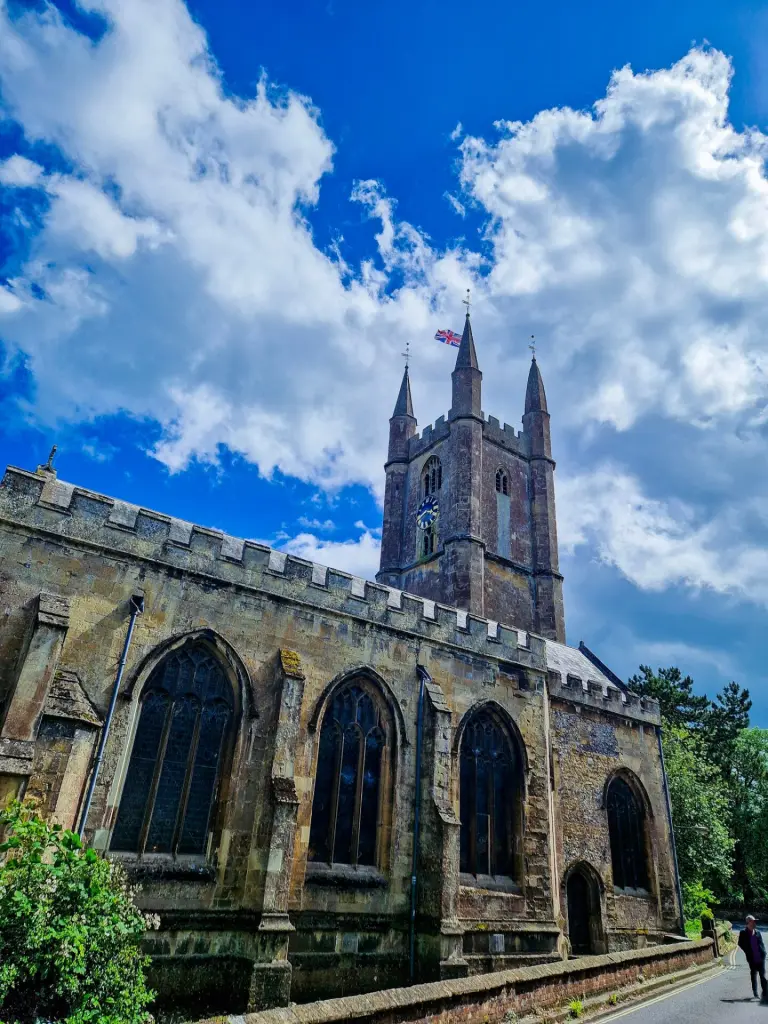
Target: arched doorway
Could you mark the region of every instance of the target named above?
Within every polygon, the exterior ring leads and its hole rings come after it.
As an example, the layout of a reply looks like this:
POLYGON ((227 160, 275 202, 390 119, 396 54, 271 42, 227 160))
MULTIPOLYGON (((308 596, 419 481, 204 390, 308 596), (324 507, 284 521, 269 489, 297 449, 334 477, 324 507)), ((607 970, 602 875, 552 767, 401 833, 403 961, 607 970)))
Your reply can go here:
POLYGON ((580 865, 573 868, 569 873, 566 884, 568 923, 568 936, 570 941, 572 954, 576 956, 596 954, 604 951, 600 905, 600 896, 598 884, 591 871, 580 865))

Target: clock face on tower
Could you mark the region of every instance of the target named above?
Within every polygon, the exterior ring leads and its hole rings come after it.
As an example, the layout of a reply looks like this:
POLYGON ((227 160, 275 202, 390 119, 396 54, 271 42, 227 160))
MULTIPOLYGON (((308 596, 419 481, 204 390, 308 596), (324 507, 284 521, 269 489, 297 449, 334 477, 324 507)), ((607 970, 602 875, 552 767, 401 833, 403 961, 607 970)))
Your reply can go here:
POLYGON ((431 495, 424 498, 417 511, 416 516, 417 526, 422 530, 428 530, 435 524, 439 516, 439 505, 436 497, 431 495))

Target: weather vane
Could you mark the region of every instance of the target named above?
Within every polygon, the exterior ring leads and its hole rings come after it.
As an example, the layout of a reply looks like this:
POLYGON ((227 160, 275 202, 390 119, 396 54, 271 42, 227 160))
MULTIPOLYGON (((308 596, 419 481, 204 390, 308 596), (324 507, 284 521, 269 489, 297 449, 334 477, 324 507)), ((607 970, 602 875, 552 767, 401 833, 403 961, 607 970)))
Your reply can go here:
POLYGON ((408 339, 406 342, 406 351, 400 354, 405 358, 405 368, 408 369, 409 363, 410 342, 408 339))
POLYGON ((528 346, 532 353, 533 360, 536 360, 536 355, 535 336, 531 334, 531 342, 528 346))
POLYGON ((466 291, 466 299, 462 300, 463 304, 467 307, 467 315, 469 315, 471 303, 470 298, 470 290, 469 287, 466 291))

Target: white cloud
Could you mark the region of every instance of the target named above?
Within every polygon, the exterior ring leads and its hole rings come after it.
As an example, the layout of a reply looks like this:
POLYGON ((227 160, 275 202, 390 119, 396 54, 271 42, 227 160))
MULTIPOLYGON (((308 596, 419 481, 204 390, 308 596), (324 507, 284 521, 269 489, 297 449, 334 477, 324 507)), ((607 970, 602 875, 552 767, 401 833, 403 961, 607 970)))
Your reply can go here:
POLYGON ((0 314, 6 314, 15 313, 20 310, 22 305, 21 300, 17 297, 12 290, 4 286, 0 286, 0 314))
MULTIPOLYGON (((615 466, 602 466, 592 472, 561 480, 558 489, 558 527, 561 550, 571 552, 588 545, 603 563, 616 567, 624 576, 641 589, 653 591, 677 585, 732 594, 768 603, 768 548, 750 539, 745 530, 743 510, 726 510, 713 517, 701 519, 688 504, 647 497, 636 478, 615 466)), ((748 511, 760 513, 760 509, 753 506, 748 511)))
POLYGON ((362 527, 363 531, 357 540, 331 541, 319 538, 310 532, 303 532, 281 545, 282 549, 296 556, 341 570, 350 574, 372 580, 379 568, 380 550, 380 541, 371 530, 362 527))
POLYGON ((35 186, 41 179, 44 169, 38 164, 18 154, 14 154, 5 161, 0 162, 0 184, 10 187, 19 187, 23 188, 35 186))
POLYGON ((319 530, 329 532, 335 531, 337 525, 333 520, 329 519, 322 521, 317 518, 311 518, 304 516, 300 516, 297 520, 299 524, 307 530, 319 530))

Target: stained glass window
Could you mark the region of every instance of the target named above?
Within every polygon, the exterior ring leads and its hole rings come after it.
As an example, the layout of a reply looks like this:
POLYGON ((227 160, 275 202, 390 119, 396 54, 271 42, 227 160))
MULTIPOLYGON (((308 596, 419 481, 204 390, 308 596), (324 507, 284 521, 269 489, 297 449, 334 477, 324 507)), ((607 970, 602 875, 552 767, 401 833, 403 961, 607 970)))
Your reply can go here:
POLYGON ((479 711, 465 726, 460 749, 460 870, 471 875, 501 875, 514 877, 516 873, 514 853, 515 827, 519 797, 517 762, 513 745, 505 729, 491 711, 479 711))
POLYGON ((645 842, 645 817, 643 804, 631 787, 623 778, 617 776, 610 783, 607 796, 607 809, 614 885, 620 888, 648 889, 648 875, 645 842))
POLYGON ((190 643, 168 655, 153 671, 143 691, 137 729, 111 844, 114 851, 200 855, 205 854, 226 736, 233 719, 233 703, 231 687, 219 662, 204 644, 190 643))
POLYGON ((354 682, 344 686, 335 693, 324 716, 320 733, 317 768, 310 834, 309 860, 319 862, 358 865, 373 865, 377 864, 385 751, 391 731, 385 706, 365 684, 354 682))

